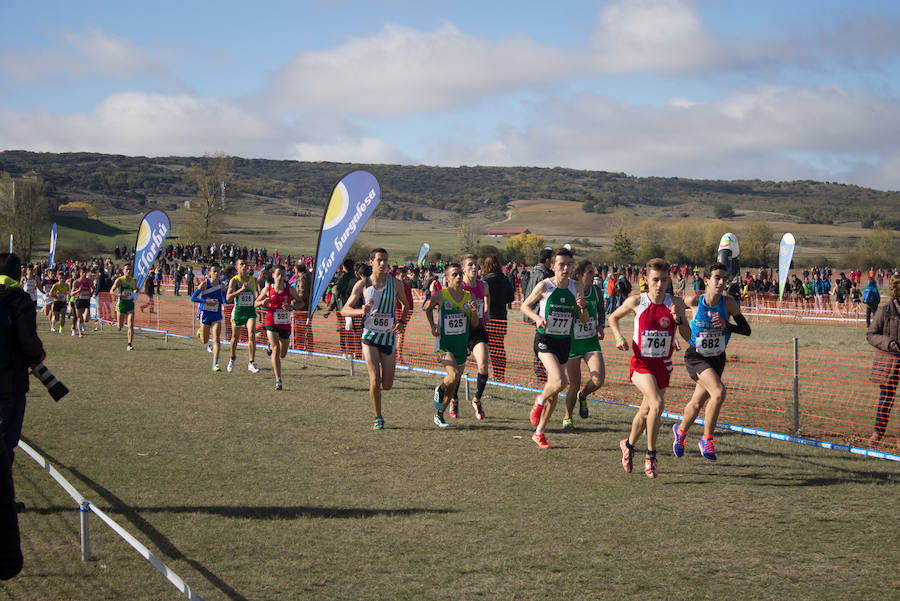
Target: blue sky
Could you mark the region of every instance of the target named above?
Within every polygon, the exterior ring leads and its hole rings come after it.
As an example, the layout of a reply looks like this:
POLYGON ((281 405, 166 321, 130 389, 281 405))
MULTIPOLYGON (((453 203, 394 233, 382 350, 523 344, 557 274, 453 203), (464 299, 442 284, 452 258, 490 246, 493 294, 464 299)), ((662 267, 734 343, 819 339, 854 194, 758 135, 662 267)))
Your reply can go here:
POLYGON ((559 166, 655 176, 719 179, 822 179, 900 191, 900 3, 868 1, 607 0, 536 3, 503 0, 471 2, 316 0, 304 2, 29 2, 6 0, 0 12, 7 25, 0 40, 0 148, 42 151, 90 151, 143 156, 225 154, 261 158, 443 165, 559 166))

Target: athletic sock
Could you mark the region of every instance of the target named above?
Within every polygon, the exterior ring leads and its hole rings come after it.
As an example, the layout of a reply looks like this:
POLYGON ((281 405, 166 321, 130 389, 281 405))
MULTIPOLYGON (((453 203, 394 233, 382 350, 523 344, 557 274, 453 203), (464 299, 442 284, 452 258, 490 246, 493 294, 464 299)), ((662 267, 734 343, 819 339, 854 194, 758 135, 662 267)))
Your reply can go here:
POLYGON ((647 454, 649 457, 654 458, 656 457, 656 452, 657 451, 653 450, 652 451, 648 449, 647 454))
POLYGON ((628 449, 633 451, 634 450, 634 446, 626 439, 625 441, 625 445, 628 449))
POLYGON ((461 381, 461 380, 457 382, 452 396, 451 399, 455 399, 458 400, 458 394, 461 381))
POLYGON ((544 406, 544 400, 542 396, 538 396, 538 397, 536 400, 537 405, 540 406, 544 406))
POLYGON ((543 433, 543 430, 539 428, 538 427, 535 431, 535 434, 539 436, 543 433))
POLYGON ((488 375, 479 373, 477 376, 476 392, 475 397, 481 400, 488 379, 488 375))

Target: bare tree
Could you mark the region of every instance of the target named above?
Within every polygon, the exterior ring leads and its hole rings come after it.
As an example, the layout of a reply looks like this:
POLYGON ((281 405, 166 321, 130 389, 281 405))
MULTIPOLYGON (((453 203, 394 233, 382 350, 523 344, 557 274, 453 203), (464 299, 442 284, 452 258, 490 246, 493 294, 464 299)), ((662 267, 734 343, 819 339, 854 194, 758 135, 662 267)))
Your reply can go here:
POLYGON ((184 236, 189 241, 207 245, 222 231, 224 225, 225 203, 224 194, 233 160, 223 153, 204 156, 203 162, 193 164, 187 172, 187 181, 197 187, 197 197, 190 205, 184 227, 184 236))
POLYGON ((30 175, 20 178, 13 178, 6 172, 0 174, 0 230, 8 236, 12 233, 14 249, 23 262, 30 262, 34 245, 35 235, 39 227, 50 218, 50 205, 46 196, 47 185, 36 175, 30 175))

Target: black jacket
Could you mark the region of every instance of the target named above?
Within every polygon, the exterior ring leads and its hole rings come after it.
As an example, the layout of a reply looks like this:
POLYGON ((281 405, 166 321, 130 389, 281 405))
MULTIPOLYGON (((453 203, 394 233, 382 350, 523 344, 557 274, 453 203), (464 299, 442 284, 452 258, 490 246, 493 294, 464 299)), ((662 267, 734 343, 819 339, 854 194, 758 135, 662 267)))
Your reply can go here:
POLYGON ((488 310, 491 319, 507 320, 507 304, 512 302, 514 295, 513 288, 506 276, 498 272, 491 272, 482 277, 488 288, 490 299, 490 306, 488 310))
POLYGON ((0 284, 0 404, 22 396, 29 390, 28 367, 41 361, 44 355, 43 345, 37 334, 35 305, 30 296, 17 286, 7 286, 0 284))

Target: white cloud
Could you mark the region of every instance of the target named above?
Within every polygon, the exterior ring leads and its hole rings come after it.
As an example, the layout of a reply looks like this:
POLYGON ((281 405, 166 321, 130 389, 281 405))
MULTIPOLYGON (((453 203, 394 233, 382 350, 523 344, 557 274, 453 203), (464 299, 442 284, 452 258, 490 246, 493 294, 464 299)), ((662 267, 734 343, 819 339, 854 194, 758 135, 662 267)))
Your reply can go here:
POLYGON ((682 0, 620 0, 603 8, 596 28, 591 37, 596 67, 604 72, 658 71, 666 72, 698 69, 723 64, 725 53, 720 45, 706 29, 693 3, 682 0))
POLYGON ((540 85, 568 78, 578 71, 569 54, 559 49, 537 43, 521 35, 496 42, 467 35, 448 23, 432 33, 390 25, 368 38, 352 38, 333 50, 302 53, 276 73, 266 94, 269 101, 282 110, 313 108, 365 114, 394 115, 423 111, 437 111, 467 104, 486 95, 506 90, 540 85))
POLYGON ((900 101, 852 91, 834 85, 802 88, 762 87, 740 91, 714 101, 671 103, 660 108, 631 106, 590 92, 572 98, 549 101, 535 111, 538 116, 529 127, 500 127, 494 140, 471 146, 460 140, 449 141, 444 147, 441 164, 473 164, 473 156, 481 164, 556 166, 625 172, 640 175, 676 176, 721 179, 817 179, 855 181, 865 172, 879 175, 880 186, 897 188, 900 184, 900 170, 892 174, 878 167, 878 156, 900 155, 900 101))
POLYGON ((181 88, 185 87, 172 72, 171 67, 175 59, 174 54, 167 50, 141 48, 124 38, 108 34, 99 29, 92 29, 83 34, 65 30, 59 35, 58 47, 16 52, 8 51, 0 53, 0 67, 15 81, 29 84, 45 82, 57 84, 63 81, 89 77, 116 78, 147 76, 181 88))
POLYGON ((305 142, 294 144, 292 152, 287 158, 300 161, 328 161, 379 164, 402 164, 411 162, 408 157, 391 144, 380 139, 363 136, 351 139, 346 138, 317 142, 305 142))

